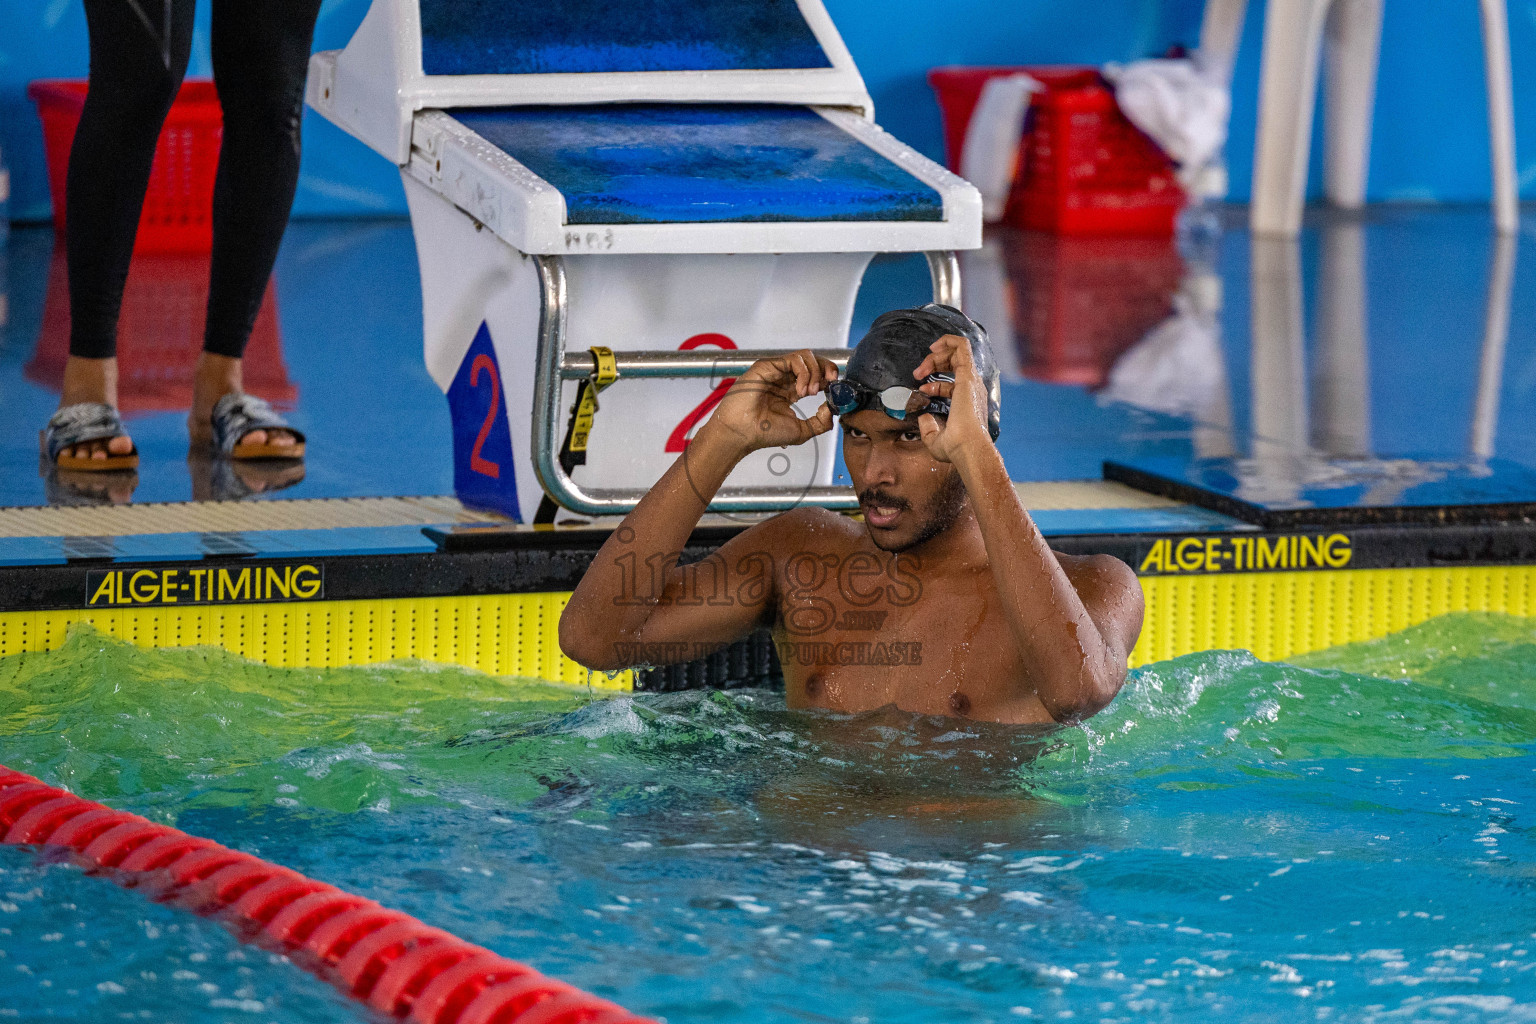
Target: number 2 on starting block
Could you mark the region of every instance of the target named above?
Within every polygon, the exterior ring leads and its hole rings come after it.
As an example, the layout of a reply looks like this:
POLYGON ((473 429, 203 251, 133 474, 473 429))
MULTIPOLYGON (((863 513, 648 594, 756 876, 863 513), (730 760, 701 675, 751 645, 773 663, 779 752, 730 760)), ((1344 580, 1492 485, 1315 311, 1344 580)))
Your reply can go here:
MULTIPOLYGON (((683 452, 691 439, 690 434, 715 408, 736 380, 732 377, 724 379, 712 389, 709 395, 685 416, 669 434, 664 450, 669 453, 683 452)), ((717 333, 702 333, 690 337, 679 346, 679 351, 689 351, 702 346, 712 346, 727 350, 737 350, 737 345, 729 336, 717 333)))
POLYGON ((467 505, 495 510, 521 520, 516 488, 512 445, 500 369, 487 325, 482 322, 447 392, 453 431, 454 451, 454 484, 457 497, 467 505))

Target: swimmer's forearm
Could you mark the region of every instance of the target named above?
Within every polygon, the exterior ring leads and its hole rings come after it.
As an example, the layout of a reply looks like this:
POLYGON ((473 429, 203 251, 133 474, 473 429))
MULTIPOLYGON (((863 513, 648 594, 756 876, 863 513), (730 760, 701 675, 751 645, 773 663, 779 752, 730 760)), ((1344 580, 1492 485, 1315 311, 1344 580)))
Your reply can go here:
POLYGON ((661 598, 661 592, 692 532, 726 478, 748 451, 725 431, 713 430, 707 422, 680 456, 604 543, 577 587, 559 623, 560 645, 569 657, 590 668, 621 668, 620 646, 642 640, 645 627, 661 598))
POLYGON ((1126 668, 1105 642, 1078 593, 1020 500, 997 448, 989 442, 970 446, 956 453, 953 461, 970 494, 989 559, 989 566, 1013 634, 1033 672, 1037 696, 1057 721, 1078 719, 1093 714, 1114 699, 1126 668))

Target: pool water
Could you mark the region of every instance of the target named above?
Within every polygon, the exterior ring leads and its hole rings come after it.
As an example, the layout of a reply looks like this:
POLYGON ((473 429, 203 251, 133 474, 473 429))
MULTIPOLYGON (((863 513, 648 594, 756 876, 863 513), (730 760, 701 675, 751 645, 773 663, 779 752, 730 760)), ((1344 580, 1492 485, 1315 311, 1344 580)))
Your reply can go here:
MULTIPOLYGON (((1208 652, 1138 669, 1115 704, 1081 728, 1034 732, 884 711, 855 716, 792 712, 765 690, 593 698, 585 691, 414 664, 337 670, 272 669, 214 650, 144 651, 78 627, 59 651, 0 659, 0 761, 85 795, 239 847, 381 901, 669 1024, 712 1021, 968 1022, 1033 1020, 1524 1021, 1536 1019, 1536 866, 1528 819, 1536 757, 1536 620, 1457 614, 1378 640, 1269 665, 1240 652, 1208 652)), ((241 946, 217 925, 161 906, 25 848, 0 848, 0 1020, 367 1021, 365 1013, 280 958, 241 946)))

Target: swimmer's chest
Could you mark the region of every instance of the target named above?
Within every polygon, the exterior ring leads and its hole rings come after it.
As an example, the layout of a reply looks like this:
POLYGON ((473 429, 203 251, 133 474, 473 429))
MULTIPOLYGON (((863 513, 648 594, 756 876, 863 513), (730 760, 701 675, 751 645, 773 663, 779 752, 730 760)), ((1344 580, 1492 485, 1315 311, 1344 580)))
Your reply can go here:
POLYGON ((1024 668, 989 573, 976 573, 957 579, 918 579, 909 586, 860 587, 829 585, 784 589, 774 633, 790 706, 813 706, 854 713, 890 705, 921 714, 992 717, 987 710, 1003 702, 1016 703, 1026 685, 1024 668))

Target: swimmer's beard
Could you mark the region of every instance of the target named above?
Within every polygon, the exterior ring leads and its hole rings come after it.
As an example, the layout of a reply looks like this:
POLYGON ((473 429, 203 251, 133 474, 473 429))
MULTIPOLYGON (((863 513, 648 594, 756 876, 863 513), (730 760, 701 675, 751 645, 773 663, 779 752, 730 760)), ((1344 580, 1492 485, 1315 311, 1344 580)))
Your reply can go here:
MULTIPOLYGON (((898 554, 919 546, 947 531, 954 525, 966 507, 968 495, 964 482, 957 472, 952 472, 943 488, 934 499, 929 516, 924 520, 913 539, 897 544, 883 542, 878 532, 872 529, 866 529, 871 541, 882 550, 898 554)), ((858 496, 861 505, 895 504, 905 510, 911 510, 910 502, 893 502, 875 487, 862 492, 858 496)))

